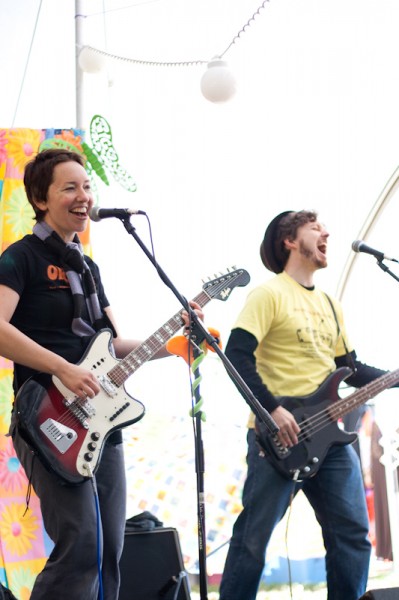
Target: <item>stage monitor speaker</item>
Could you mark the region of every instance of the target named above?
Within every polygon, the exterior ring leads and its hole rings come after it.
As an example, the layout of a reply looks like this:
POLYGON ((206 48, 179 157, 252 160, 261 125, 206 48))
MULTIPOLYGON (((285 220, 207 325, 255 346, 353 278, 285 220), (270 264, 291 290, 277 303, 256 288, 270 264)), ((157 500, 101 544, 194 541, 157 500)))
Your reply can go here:
POLYGON ((371 590, 367 591, 359 600, 399 600, 399 587, 389 588, 371 590))
POLYGON ((124 547, 120 563, 121 581, 119 600, 185 600, 190 600, 188 576, 185 572, 177 529, 158 527, 148 531, 129 531, 125 532, 124 547), (176 599, 177 586, 180 586, 176 599))

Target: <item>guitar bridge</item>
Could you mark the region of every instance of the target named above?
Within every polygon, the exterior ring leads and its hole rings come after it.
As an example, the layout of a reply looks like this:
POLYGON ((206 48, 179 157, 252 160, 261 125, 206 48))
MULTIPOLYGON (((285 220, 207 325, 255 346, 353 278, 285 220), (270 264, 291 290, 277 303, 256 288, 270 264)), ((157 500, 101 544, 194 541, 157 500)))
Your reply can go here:
POLYGON ((103 389, 111 398, 116 396, 118 393, 118 389, 112 381, 107 377, 103 375, 98 378, 99 385, 100 384, 103 389))
POLYGON ((286 447, 282 445, 277 435, 273 435, 272 437, 273 447, 274 450, 277 457, 277 458, 281 460, 286 458, 290 453, 290 450, 286 447))
POLYGON ((56 448, 62 455, 70 448, 77 438, 77 433, 73 430, 52 419, 48 418, 40 425, 40 429, 47 438, 56 448))
POLYGON ((68 409, 85 429, 89 429, 89 425, 87 419, 88 417, 91 418, 95 416, 96 412, 93 406, 87 400, 83 401, 79 398, 75 398, 77 400, 71 401, 64 399, 64 404, 68 409))

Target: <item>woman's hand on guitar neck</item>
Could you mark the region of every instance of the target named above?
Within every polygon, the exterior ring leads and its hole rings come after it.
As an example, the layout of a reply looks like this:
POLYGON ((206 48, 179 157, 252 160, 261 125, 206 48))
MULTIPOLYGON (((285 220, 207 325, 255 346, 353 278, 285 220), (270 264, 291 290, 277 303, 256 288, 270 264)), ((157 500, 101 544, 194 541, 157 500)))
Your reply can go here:
POLYGON ((300 429, 294 417, 291 413, 281 406, 279 406, 270 414, 280 429, 277 435, 283 447, 291 447, 298 443, 298 438, 297 436, 300 431, 300 429))
MULTIPOLYGON (((189 301, 189 305, 193 310, 198 318, 203 321, 204 321, 204 314, 200 305, 193 301, 189 301)), ((184 322, 184 327, 185 333, 189 333, 191 326, 191 320, 189 315, 187 311, 183 310, 181 314, 184 322)))

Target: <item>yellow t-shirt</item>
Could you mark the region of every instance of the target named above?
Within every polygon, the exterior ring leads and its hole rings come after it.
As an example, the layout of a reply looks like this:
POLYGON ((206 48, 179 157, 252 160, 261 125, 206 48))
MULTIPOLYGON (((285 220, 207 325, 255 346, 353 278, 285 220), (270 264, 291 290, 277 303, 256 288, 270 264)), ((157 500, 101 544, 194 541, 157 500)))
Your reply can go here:
POLYGON ((348 342, 343 321, 342 308, 337 300, 333 301, 339 324, 341 335, 338 335, 337 326, 331 306, 324 292, 317 289, 309 290, 299 284, 284 272, 252 290, 248 296, 246 303, 233 327, 241 328, 254 335, 259 344, 255 352, 258 373, 272 394, 276 396, 304 396, 313 393, 336 367, 334 358, 345 354, 344 337, 348 350, 352 350, 348 342))

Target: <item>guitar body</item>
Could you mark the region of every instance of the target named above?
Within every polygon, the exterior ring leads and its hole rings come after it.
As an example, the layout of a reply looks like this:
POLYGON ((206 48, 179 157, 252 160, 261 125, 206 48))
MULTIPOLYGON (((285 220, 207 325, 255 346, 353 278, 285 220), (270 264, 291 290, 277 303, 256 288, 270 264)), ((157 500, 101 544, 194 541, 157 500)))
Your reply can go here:
MULTIPOLYGON (((105 328, 94 337, 79 364, 95 374, 102 391, 92 399, 77 397, 56 378, 42 373, 27 380, 20 389, 16 398, 16 411, 18 427, 21 434, 41 459, 44 465, 66 483, 77 484, 93 476, 98 467, 105 442, 112 432, 137 422, 145 415, 144 405, 127 394, 123 384, 136 370, 156 355, 184 324, 180 311, 174 315, 153 334, 120 361, 113 356, 111 343, 112 332, 105 328)), ((193 299, 203 308, 213 297, 226 302, 234 288, 246 286, 250 279, 248 272, 242 269, 236 269, 204 284, 202 292, 193 299)))
POLYGON ((101 386, 101 391, 94 399, 79 400, 55 377, 40 373, 26 381, 20 389, 16 398, 16 406, 18 426, 21 434, 32 447, 47 467, 63 479, 66 483, 77 484, 92 476, 98 467, 105 441, 113 431, 134 423, 143 417, 145 410, 143 404, 128 395, 123 385, 109 387, 106 375, 119 362, 110 352, 111 331, 103 330, 96 335, 79 363, 95 374, 101 386), (103 376, 106 382, 101 383, 103 376))
POLYGON ((256 423, 257 439, 267 458, 281 474, 290 479, 305 480, 315 475, 322 463, 330 447, 334 445, 345 445, 353 443, 357 438, 357 434, 343 431, 333 417, 334 403, 340 401, 338 394, 338 387, 342 380, 349 375, 350 369, 344 367, 337 370, 328 377, 315 393, 307 397, 297 398, 290 397, 280 398, 281 405, 293 414, 301 429, 299 443, 291 448, 282 448, 277 436, 271 436, 264 424, 257 419, 256 423))

